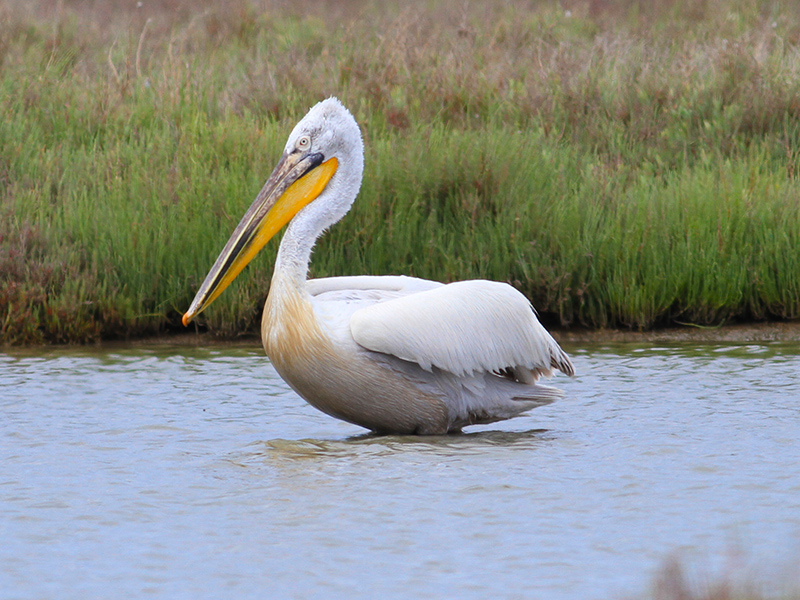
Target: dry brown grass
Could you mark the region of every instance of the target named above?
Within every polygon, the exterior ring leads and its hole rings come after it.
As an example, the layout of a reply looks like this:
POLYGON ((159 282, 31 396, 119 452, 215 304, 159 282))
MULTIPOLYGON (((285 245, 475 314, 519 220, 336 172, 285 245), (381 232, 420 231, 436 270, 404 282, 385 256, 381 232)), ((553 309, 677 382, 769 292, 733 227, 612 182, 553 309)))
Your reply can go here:
POLYGON ((741 564, 738 569, 733 569, 725 575, 710 579, 696 574, 690 574, 685 562, 674 556, 666 560, 654 579, 651 591, 646 597, 653 600, 795 600, 800 599, 800 591, 789 588, 785 591, 770 594, 764 591, 767 587, 774 590, 791 584, 787 582, 758 580, 741 564))

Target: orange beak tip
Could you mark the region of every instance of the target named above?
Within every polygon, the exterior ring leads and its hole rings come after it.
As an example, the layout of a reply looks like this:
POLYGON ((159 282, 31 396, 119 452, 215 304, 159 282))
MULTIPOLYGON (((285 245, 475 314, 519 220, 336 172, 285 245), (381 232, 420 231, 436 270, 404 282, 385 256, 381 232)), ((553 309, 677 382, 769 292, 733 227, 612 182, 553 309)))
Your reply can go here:
POLYGON ((184 314, 182 318, 182 323, 184 327, 188 326, 188 325, 190 321, 189 313, 188 312, 184 314))

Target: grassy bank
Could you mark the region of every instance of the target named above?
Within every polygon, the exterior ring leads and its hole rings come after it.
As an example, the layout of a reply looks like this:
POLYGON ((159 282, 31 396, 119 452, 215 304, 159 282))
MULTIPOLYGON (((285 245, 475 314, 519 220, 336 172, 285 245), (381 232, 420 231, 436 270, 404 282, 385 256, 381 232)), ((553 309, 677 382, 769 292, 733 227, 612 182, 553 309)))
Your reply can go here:
MULTIPOLYGON (((423 4, 408 8, 359 2, 141 2, 19 2, 0 0, 0 343, 63 342, 147 335, 173 329, 228 235, 270 171, 293 124, 318 100, 332 93, 342 98, 362 125, 366 143, 366 177, 357 206, 317 247, 312 275, 404 273, 444 280, 483 277, 509 281, 527 294, 550 324, 644 328, 677 322, 712 324, 738 319, 794 319, 800 316, 800 189, 797 184, 800 131, 800 2, 672 2, 648 8, 637 2, 423 4)), ((225 336, 255 328, 269 283, 274 243, 201 319, 201 326, 225 336)))

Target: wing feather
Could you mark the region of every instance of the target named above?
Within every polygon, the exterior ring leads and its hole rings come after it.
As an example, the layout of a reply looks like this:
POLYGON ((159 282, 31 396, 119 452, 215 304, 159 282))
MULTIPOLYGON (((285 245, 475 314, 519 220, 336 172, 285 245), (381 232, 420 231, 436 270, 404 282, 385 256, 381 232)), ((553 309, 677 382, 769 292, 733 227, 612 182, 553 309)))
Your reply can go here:
POLYGON ((362 275, 358 276, 348 276, 310 279, 306 281, 306 288, 311 296, 317 296, 323 294, 335 292, 376 291, 395 292, 401 294, 409 294, 436 288, 445 285, 439 282, 401 275, 377 276, 362 275))
POLYGON ((536 379, 541 374, 550 374, 554 367, 572 376, 574 370, 568 357, 539 322, 529 301, 513 287, 503 283, 481 280, 474 280, 448 284, 361 308, 353 313, 350 319, 350 330, 354 340, 365 348, 416 363, 428 371, 435 367, 460 376, 471 375, 477 372, 498 372, 508 369, 527 373, 519 380, 536 379))

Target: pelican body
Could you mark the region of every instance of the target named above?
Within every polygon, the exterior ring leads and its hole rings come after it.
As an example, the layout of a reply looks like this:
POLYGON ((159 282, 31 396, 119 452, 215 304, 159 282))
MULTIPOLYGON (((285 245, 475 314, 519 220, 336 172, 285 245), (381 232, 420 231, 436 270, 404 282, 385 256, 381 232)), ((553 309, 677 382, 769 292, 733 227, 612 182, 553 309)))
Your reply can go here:
POLYGON ((536 382, 556 369, 570 376, 575 372, 569 358, 539 322, 529 300, 508 284, 482 280, 443 283, 402 276, 354 276, 306 280, 311 252, 318 237, 347 213, 359 192, 364 162, 361 132, 351 113, 334 97, 315 105, 291 132, 279 163, 228 241, 183 318, 184 326, 216 299, 266 243, 288 223, 280 245, 263 314, 261 332, 264 349, 280 376, 303 398, 322 412, 379 433, 440 434, 459 431, 466 425, 504 420, 555 400, 562 392, 536 382))

